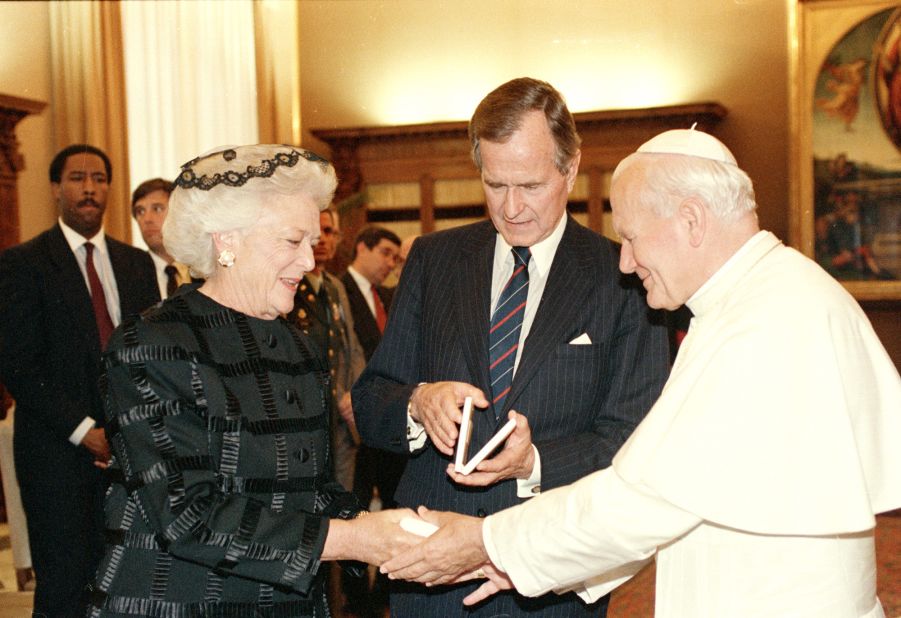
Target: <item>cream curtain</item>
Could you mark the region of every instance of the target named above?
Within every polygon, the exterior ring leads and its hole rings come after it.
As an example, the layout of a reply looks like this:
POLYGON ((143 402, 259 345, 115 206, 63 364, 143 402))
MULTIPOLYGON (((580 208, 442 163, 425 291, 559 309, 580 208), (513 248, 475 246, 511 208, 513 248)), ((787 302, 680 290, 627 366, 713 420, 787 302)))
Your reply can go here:
POLYGON ((129 205, 129 161, 122 47, 122 34, 119 1, 100 2, 78 1, 50 2, 52 101, 55 143, 58 150, 72 143, 88 143, 105 150, 112 162, 113 176, 105 219, 105 229, 108 234, 125 242, 131 239, 129 205))
POLYGON ((301 145, 300 90, 299 23, 297 3, 280 0, 258 0, 254 5, 254 17, 259 125, 259 138, 262 143, 282 143, 301 145))
MULTIPOLYGON (((258 142, 253 2, 249 0, 200 0, 189 2, 160 0, 152 2, 122 2, 122 13, 125 47, 131 175, 134 186, 152 177, 176 178, 181 164, 217 146, 254 143, 258 142)), ((144 246, 136 225, 133 244, 144 246)))
POLYGON ((143 243, 130 215, 130 196, 134 186, 151 177, 175 178, 182 163, 214 147, 259 142, 255 32, 257 26, 264 55, 265 112, 259 115, 268 119, 267 141, 300 142, 296 5, 292 2, 261 2, 258 8, 252 0, 218 0, 134 2, 76 0, 50 3, 53 111, 57 146, 80 142, 92 143, 107 152, 113 164, 113 181, 105 222, 108 234, 141 247, 143 243))

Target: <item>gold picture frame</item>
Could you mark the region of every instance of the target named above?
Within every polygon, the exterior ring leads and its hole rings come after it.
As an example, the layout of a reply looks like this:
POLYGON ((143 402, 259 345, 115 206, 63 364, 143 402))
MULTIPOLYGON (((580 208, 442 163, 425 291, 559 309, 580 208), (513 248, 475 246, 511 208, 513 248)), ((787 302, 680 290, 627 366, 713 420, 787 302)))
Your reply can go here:
POLYGON ((791 191, 789 230, 791 244, 829 270, 859 301, 901 301, 901 3, 881 0, 795 0, 790 13, 790 125, 791 141, 790 164, 791 191))

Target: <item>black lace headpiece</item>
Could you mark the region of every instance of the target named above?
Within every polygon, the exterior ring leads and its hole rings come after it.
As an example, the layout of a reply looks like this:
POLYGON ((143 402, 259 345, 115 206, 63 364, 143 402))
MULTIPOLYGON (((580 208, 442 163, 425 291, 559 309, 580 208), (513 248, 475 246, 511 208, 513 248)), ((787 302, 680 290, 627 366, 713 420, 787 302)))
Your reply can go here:
POLYGON ((294 167, 301 159, 328 167, 328 161, 313 152, 288 145, 272 145, 267 148, 272 157, 259 159, 259 150, 267 146, 254 145, 233 147, 217 151, 195 158, 181 166, 182 170, 175 182, 177 186, 187 189, 209 190, 221 184, 230 187, 240 187, 253 177, 266 178, 271 177, 279 167, 294 167))

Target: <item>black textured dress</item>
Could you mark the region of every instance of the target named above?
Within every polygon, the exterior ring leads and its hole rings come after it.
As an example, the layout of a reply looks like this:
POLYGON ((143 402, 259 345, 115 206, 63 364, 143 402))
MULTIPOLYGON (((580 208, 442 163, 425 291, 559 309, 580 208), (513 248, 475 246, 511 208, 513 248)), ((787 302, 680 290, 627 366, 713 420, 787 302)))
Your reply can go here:
POLYGON ((176 295, 115 332, 105 357, 106 428, 113 452, 112 483, 106 498, 107 545, 94 584, 90 616, 229 617, 260 616, 328 616, 324 572, 319 561, 331 518, 353 518, 362 508, 333 478, 329 458, 328 373, 302 333, 283 320, 261 320, 237 313, 193 289, 176 295))

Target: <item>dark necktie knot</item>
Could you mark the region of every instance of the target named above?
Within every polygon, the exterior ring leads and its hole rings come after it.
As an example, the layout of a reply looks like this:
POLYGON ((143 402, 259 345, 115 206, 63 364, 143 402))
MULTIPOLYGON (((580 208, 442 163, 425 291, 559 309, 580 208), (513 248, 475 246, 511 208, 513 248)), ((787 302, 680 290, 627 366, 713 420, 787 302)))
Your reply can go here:
POLYGON ((515 265, 523 264, 524 265, 528 265, 531 255, 531 251, 529 247, 512 247, 512 251, 514 255, 514 261, 515 265))

